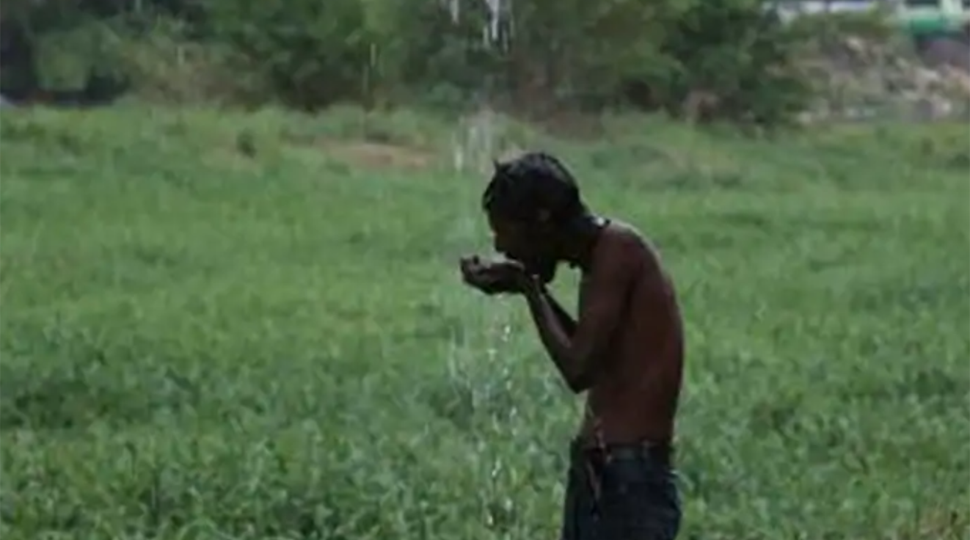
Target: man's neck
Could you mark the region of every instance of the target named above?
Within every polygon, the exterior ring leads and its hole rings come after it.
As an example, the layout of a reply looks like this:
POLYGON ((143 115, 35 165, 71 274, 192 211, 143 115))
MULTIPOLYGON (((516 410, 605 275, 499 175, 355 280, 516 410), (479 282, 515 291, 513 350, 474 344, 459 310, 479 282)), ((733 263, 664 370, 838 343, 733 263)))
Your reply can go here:
POLYGON ((578 268, 583 272, 588 271, 591 265, 593 251, 601 233, 608 223, 608 219, 590 214, 578 220, 568 233, 568 242, 565 246, 563 259, 572 267, 578 268))

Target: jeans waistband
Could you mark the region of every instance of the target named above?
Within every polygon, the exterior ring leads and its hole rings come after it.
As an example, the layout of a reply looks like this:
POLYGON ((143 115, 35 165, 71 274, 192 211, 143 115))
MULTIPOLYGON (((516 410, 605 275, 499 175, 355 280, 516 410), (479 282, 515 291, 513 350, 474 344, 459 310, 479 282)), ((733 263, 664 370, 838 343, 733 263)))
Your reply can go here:
POLYGON ((626 443, 607 443, 603 445, 597 445, 587 439, 577 438, 571 442, 571 452, 578 457, 611 460, 611 459, 626 460, 646 459, 664 466, 673 466, 674 448, 670 442, 658 442, 646 440, 626 443))

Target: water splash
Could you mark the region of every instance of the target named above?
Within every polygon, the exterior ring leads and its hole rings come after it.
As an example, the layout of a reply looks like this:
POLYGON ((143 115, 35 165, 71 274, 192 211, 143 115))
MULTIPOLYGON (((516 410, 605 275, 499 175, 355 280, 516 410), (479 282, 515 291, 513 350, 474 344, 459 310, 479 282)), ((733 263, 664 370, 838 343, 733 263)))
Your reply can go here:
MULTIPOLYGON (((500 26, 503 20, 508 14, 508 0, 484 0, 489 13, 489 19, 487 23, 483 28, 483 32, 487 44, 492 44, 498 41, 500 36, 500 26)), ((461 0, 448 0, 448 7, 453 24, 457 24, 460 20, 461 16, 461 0)))
POLYGON ((449 0, 449 9, 451 14, 452 22, 456 24, 460 21, 460 0, 449 0))
MULTIPOLYGON (((488 89, 484 86, 478 90, 483 102, 474 111, 462 117, 452 135, 452 157, 455 170, 461 173, 472 173, 483 176, 491 170, 492 160, 499 152, 499 117, 488 105, 488 89)), ((512 329, 509 316, 505 309, 499 308, 495 311, 490 310, 484 321, 484 330, 478 343, 464 343, 462 347, 474 362, 480 367, 483 353, 487 376, 475 388, 476 395, 483 393, 482 399, 486 399, 493 386, 509 384, 510 376, 507 356, 511 351, 512 329)), ((486 47, 493 48, 501 44, 503 20, 507 17, 509 0, 485 0, 489 13, 481 32, 486 47)), ((456 225, 455 233, 470 236, 476 232, 472 219, 466 214, 456 225)), ((461 0, 449 0, 448 7, 453 22, 457 25, 461 16, 461 0)), ((455 377, 457 365, 451 364, 451 368, 455 377)))
POLYGON ((491 322, 489 326, 491 331, 488 337, 488 346, 486 353, 489 364, 495 365, 498 360, 498 356, 501 349, 508 349, 510 345, 511 333, 511 325, 508 319, 508 313, 501 316, 496 316, 491 322))
POLYGON ((489 107, 483 106, 473 114, 463 117, 459 122, 459 126, 453 137, 453 161, 456 170, 462 172, 473 171, 483 175, 487 172, 496 153, 497 127, 496 115, 489 107))
POLYGON ((486 4, 488 7, 490 16, 486 34, 489 45, 495 43, 499 40, 499 27, 504 15, 502 0, 486 0, 486 4))
MULTIPOLYGON (((459 123, 459 128, 453 136, 453 161, 456 170, 460 172, 472 171, 483 173, 487 171, 497 150, 496 115, 488 106, 488 89, 484 87, 478 90, 484 102, 474 113, 464 116, 459 123)), ((502 35, 503 23, 510 18, 510 0, 484 0, 488 11, 488 16, 482 28, 482 36, 485 46, 491 49, 502 45, 502 35)), ((453 22, 457 24, 461 13, 461 0, 449 0, 449 6, 453 22)))

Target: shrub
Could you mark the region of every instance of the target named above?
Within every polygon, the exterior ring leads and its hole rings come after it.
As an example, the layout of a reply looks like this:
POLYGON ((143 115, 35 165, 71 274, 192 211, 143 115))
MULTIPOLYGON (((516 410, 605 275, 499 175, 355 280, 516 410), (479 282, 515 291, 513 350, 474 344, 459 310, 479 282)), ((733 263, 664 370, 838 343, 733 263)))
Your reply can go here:
POLYGON ((286 2, 267 2, 259 0, 223 0, 207 4, 209 26, 215 38, 229 44, 234 52, 233 61, 271 94, 289 106, 311 110, 343 100, 366 98, 369 91, 365 81, 370 68, 370 50, 371 40, 366 28, 364 6, 360 0, 290 0, 286 2))
MULTIPOLYGON (((762 124, 785 122, 808 101, 806 77, 797 70, 796 56, 810 33, 782 23, 756 0, 540 0, 499 3, 500 21, 490 28, 491 12, 486 0, 293 0, 286 2, 236 0, 203 3, 144 1, 153 17, 161 13, 188 21, 191 31, 182 32, 204 46, 225 48, 238 85, 246 86, 261 102, 277 101, 300 109, 314 110, 345 100, 368 104, 443 99, 453 104, 484 98, 496 103, 534 112, 632 107, 762 124)), ((127 21, 145 28, 146 7, 127 21)))

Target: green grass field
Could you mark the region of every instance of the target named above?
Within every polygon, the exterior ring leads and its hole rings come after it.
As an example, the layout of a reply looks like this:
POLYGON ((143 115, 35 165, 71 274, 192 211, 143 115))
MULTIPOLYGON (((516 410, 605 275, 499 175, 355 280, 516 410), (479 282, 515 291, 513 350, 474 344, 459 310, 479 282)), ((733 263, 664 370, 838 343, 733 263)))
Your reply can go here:
MULTIPOLYGON (((6 539, 554 539, 557 533, 566 442, 578 424, 581 401, 567 392, 543 352, 520 300, 485 298, 461 286, 456 258, 489 245, 478 205, 484 177, 454 171, 446 124, 414 114, 367 117, 348 109, 315 119, 269 112, 244 116, 222 112, 125 108, 99 113, 5 112, 2 121, 2 336, 2 488, 0 536, 6 539)), ((502 144, 551 149, 573 167, 594 210, 629 221, 655 241, 676 281, 687 321, 688 361, 677 441, 686 516, 681 538, 701 540, 963 539, 970 537, 968 392, 970 388, 969 155, 966 127, 853 127, 760 143, 641 119, 614 120, 596 142, 549 138, 515 125, 501 133, 502 144)), ((575 277, 566 271, 555 289, 573 306, 575 277)))

